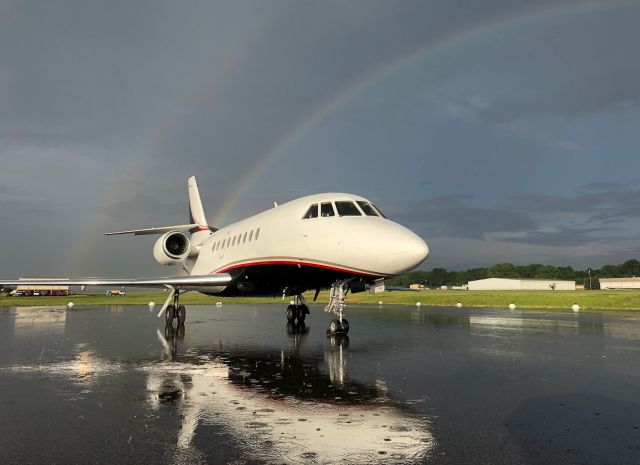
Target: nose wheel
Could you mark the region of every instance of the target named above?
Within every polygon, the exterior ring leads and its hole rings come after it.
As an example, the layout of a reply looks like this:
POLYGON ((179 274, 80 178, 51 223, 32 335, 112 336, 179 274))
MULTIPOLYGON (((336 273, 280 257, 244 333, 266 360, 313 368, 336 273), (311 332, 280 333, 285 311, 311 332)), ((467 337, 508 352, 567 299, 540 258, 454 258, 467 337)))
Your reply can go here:
POLYGON ((335 335, 342 334, 346 335, 349 331, 349 321, 343 317, 346 298, 349 290, 349 284, 350 280, 345 280, 343 281, 337 281, 332 285, 329 304, 325 308, 326 312, 334 313, 339 317, 330 322, 329 327, 326 331, 327 335, 335 335))
POLYGON ((341 322, 339 319, 334 319, 330 322, 329 327, 327 330, 327 335, 337 335, 342 334, 346 335, 349 331, 349 324, 348 320, 343 318, 341 322))

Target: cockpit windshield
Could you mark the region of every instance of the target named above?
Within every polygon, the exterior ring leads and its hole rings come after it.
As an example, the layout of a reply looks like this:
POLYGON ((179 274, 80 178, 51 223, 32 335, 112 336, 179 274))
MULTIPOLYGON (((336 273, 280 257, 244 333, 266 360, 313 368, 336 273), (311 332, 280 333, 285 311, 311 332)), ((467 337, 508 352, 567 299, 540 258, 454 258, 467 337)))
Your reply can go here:
POLYGON ((339 216, 362 216, 362 215, 356 206, 352 201, 336 201, 335 203, 337 211, 339 216))
POLYGON ((308 210, 303 217, 303 219, 316 218, 318 217, 318 204, 313 204, 308 210))
POLYGON ((358 204, 364 213, 368 216, 380 216, 376 211, 368 202, 364 201, 357 201, 358 204))
POLYGON ((375 204, 371 204, 374 208, 380 215, 381 216, 386 219, 387 218, 382 212, 375 204))
POLYGON ((321 217, 333 217, 337 215, 341 217, 348 216, 364 216, 377 217, 387 218, 376 206, 368 201, 362 200, 338 200, 334 202, 329 201, 325 202, 311 204, 302 218, 309 219, 321 217))
POLYGON ((335 214, 332 203, 330 202, 323 202, 321 205, 321 216, 324 217, 330 217, 335 216, 335 214))

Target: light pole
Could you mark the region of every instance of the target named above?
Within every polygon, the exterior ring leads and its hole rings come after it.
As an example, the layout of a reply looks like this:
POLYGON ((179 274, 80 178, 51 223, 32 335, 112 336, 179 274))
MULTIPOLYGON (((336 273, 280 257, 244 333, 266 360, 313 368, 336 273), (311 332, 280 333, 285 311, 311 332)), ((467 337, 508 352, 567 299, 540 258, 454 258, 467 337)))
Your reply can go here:
POLYGON ((592 290, 592 281, 591 274, 591 270, 589 267, 588 271, 589 279, 589 290, 592 290))

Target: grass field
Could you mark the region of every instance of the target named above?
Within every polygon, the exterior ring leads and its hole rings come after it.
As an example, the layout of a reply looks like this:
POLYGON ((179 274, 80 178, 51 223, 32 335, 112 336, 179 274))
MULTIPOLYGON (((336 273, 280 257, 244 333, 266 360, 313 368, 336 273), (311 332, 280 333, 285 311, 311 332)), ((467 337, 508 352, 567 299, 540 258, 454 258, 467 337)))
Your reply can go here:
MULTIPOLYGON (((521 308, 562 308, 569 309, 575 302, 585 309, 629 309, 640 310, 640 291, 459 291, 429 290, 418 292, 403 292, 395 291, 376 294, 361 293, 348 296, 348 304, 377 304, 380 300, 385 304, 396 304, 415 305, 417 301, 426 306, 455 306, 458 302, 467 307, 486 307, 507 308, 510 302, 521 308)), ((78 294, 66 297, 0 297, 0 306, 24 306, 65 305, 71 300, 76 305, 145 305, 152 300, 161 305, 166 297, 163 292, 145 293, 132 292, 123 297, 110 297, 103 294, 78 294)), ((280 297, 252 297, 230 298, 211 297, 196 293, 189 293, 181 297, 181 303, 188 305, 210 305, 220 301, 226 304, 272 304, 285 305, 280 297)), ((320 292, 318 302, 325 304, 328 300, 328 292, 320 292)), ((313 293, 306 293, 307 300, 313 299, 313 293)))

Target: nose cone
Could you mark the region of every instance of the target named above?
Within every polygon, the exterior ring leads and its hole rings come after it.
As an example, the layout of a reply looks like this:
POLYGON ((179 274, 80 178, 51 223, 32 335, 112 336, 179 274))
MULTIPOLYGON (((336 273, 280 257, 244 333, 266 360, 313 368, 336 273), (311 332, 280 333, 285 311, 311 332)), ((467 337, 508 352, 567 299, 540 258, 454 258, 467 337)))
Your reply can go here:
POLYGON ((429 252, 429 248, 424 240, 410 230, 398 224, 389 224, 390 228, 387 235, 382 242, 386 245, 380 249, 387 251, 384 255, 385 268, 390 275, 397 275, 405 273, 415 268, 423 262, 427 257, 429 252))
POLYGON ((414 233, 406 229, 406 232, 398 243, 400 249, 398 254, 402 259, 401 267, 403 268, 402 273, 413 269, 422 263, 427 257, 429 252, 429 248, 425 241, 414 233))

